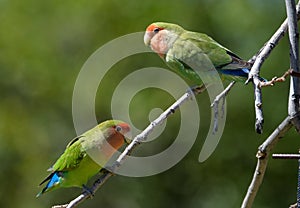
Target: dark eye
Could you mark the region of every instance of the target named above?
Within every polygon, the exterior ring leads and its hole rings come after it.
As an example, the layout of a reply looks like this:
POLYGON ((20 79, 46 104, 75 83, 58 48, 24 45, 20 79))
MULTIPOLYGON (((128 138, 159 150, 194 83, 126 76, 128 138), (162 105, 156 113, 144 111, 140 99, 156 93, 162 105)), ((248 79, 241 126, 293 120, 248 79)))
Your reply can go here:
POLYGON ((154 28, 153 32, 156 33, 157 33, 161 30, 158 28, 154 28))
POLYGON ((122 129, 122 127, 118 126, 115 127, 116 131, 120 132, 122 129))

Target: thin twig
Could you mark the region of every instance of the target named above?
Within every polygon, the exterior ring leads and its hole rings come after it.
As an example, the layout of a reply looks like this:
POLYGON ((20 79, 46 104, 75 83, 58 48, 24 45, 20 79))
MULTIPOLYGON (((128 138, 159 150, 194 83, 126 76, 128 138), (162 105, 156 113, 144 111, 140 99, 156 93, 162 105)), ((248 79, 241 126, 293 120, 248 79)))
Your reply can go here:
POLYGON ((300 154, 272 154, 272 158, 275 159, 300 159, 300 154))
MULTIPOLYGON (((293 0, 286 0, 286 8, 288 20, 289 33, 290 53, 290 66, 295 72, 299 72, 299 34, 297 22, 297 18, 295 1, 293 0)), ((296 77, 291 77, 290 88, 289 99, 288 112, 296 129, 297 129, 298 133, 300 133, 300 111, 299 107, 300 93, 300 79, 296 77)))
POLYGON ((63 204, 65 205, 55 205, 51 207, 53 208, 65 208, 69 205, 67 204, 63 204))
POLYGON ((263 125, 264 121, 262 105, 262 96, 260 84, 260 80, 259 80, 258 76, 253 76, 254 91, 255 99, 255 113, 256 117, 255 124, 255 129, 257 133, 262 134, 263 130, 263 125))
MULTIPOLYGON (((270 40, 265 43, 263 47, 259 50, 259 52, 250 59, 249 62, 253 63, 253 65, 250 72, 247 80, 246 83, 247 84, 251 81, 253 81, 254 86, 255 102, 255 107, 256 119, 255 128, 258 133, 262 133, 263 127, 264 117, 263 119, 262 99, 261 86, 260 88, 261 82, 259 78, 260 69, 265 60, 270 54, 271 52, 279 42, 285 34, 287 30, 288 26, 288 23, 287 18, 281 25, 279 28, 270 39, 270 40)), ((300 2, 298 2, 297 7, 297 13, 298 19, 300 16, 300 2)))
POLYGON ((224 114, 225 99, 227 95, 233 86, 234 86, 235 82, 236 81, 232 81, 220 94, 216 96, 216 97, 211 105, 212 108, 214 108, 214 129, 213 131, 214 133, 217 132, 218 128, 218 121, 219 111, 218 106, 221 99, 222 99, 222 108, 221 106, 222 112, 222 118, 224 114))
POLYGON ((299 78, 300 77, 300 73, 293 70, 294 69, 290 69, 288 70, 280 77, 275 77, 270 80, 271 81, 262 82, 260 83, 260 87, 263 87, 272 86, 276 83, 278 82, 282 82, 286 81, 286 79, 288 76, 297 77, 299 78))
POLYGON ((93 184, 89 191, 85 191, 77 197, 67 204, 63 205, 56 205, 51 208, 71 208, 75 207, 84 201, 92 196, 110 177, 114 175, 113 172, 119 168, 122 164, 126 158, 133 150, 137 146, 144 140, 148 137, 149 134, 153 131, 156 126, 160 125, 172 114, 184 103, 190 99, 195 95, 199 94, 206 90, 206 88, 203 84, 203 86, 195 87, 188 91, 183 95, 172 105, 166 110, 156 119, 148 125, 145 130, 135 137, 129 145, 125 149, 114 163, 110 169, 110 171, 106 170, 102 171, 102 175, 93 184))
POLYGON ((264 174, 266 170, 267 165, 269 156, 271 151, 280 138, 282 138, 284 135, 292 126, 289 116, 282 121, 282 122, 272 133, 264 142, 258 149, 256 156, 258 160, 257 159, 257 164, 253 177, 251 184, 249 185, 247 193, 244 199, 241 207, 244 208, 251 208, 257 193, 261 184, 263 180, 264 174))
MULTIPOLYGON (((267 50, 265 49, 266 45, 271 45, 267 47, 271 47, 271 50, 276 46, 282 37, 284 37, 285 34, 287 30, 288 25, 287 23, 287 19, 285 19, 285 20, 274 34, 272 37, 274 37, 274 42, 270 41, 271 39, 265 43, 262 47, 253 57, 248 60, 248 62, 253 64, 254 62, 257 58, 260 53, 261 55, 262 50, 267 50)), ((298 2, 297 6, 296 4, 297 20, 299 20, 300 18, 300 2, 298 2)))
POLYGON ((296 73, 291 69, 290 69, 288 70, 280 77, 276 77, 272 78, 272 80, 266 82, 262 82, 260 83, 260 87, 272 86, 276 83, 278 82, 282 82, 286 81, 287 76, 295 76, 298 74, 296 73))

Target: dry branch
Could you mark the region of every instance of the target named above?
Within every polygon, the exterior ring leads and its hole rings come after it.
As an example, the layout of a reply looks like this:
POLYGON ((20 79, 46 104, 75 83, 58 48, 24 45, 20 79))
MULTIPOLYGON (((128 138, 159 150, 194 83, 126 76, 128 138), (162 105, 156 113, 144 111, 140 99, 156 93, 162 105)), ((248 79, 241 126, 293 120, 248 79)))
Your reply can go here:
POLYGON ((227 95, 232 88, 236 82, 234 81, 232 81, 220 94, 216 96, 216 97, 211 105, 211 106, 214 110, 214 132, 217 132, 218 128, 219 108, 218 110, 218 107, 219 103, 222 99, 222 102, 223 100, 221 108, 222 110, 222 118, 224 114, 224 112, 225 100, 227 95))
MULTIPOLYGON (((299 34, 297 22, 297 18, 295 2, 294 0, 286 0, 286 6, 288 22, 289 32, 290 54, 290 65, 291 69, 297 73, 299 73, 299 34)), ((290 87, 289 100, 288 113, 292 120, 292 121, 299 134, 300 132, 300 107, 299 109, 300 102, 299 104, 300 98, 300 79, 297 77, 291 77, 290 87)))
MULTIPOLYGON (((264 118, 263 117, 262 100, 262 96, 260 84, 261 82, 259 79, 259 75, 261 67, 265 60, 270 54, 271 52, 279 42, 285 34, 287 30, 288 26, 288 20, 286 19, 281 25, 271 38, 265 44, 256 55, 252 57, 249 61, 250 62, 254 62, 248 77, 246 84, 252 81, 254 86, 255 102, 255 107, 256 119, 255 128, 258 133, 262 133, 263 127, 264 118)), ((299 20, 300 14, 300 4, 298 1, 296 13, 299 20)))
POLYGON ((258 149, 258 151, 256 155, 257 159, 257 165, 255 170, 254 173, 252 181, 249 187, 246 195, 244 199, 241 207, 244 208, 251 208, 254 200, 261 184, 263 180, 264 174, 266 170, 269 157, 271 151, 280 138, 282 138, 284 135, 292 126, 291 122, 289 117, 285 118, 282 122, 273 132, 264 142, 258 149))
MULTIPOLYGON (((271 40, 276 37, 276 43, 278 43, 279 39, 283 36, 288 26, 289 26, 290 47, 290 51, 291 65, 292 70, 287 71, 281 78, 283 80, 289 75, 291 75, 291 83, 289 101, 289 116, 282 122, 259 148, 256 156, 258 159, 256 168, 254 173, 253 178, 242 204, 242 208, 251 208, 255 198, 261 184, 267 167, 268 159, 270 152, 279 139, 283 136, 285 132, 289 130, 294 124, 298 130, 299 120, 299 95, 300 91, 299 87, 299 78, 297 78, 299 73, 298 62, 298 38, 297 19, 299 19, 300 0, 297 5, 297 8, 294 1, 286 0, 287 15, 288 17, 281 26, 279 30, 274 34, 270 40, 261 51, 255 61, 254 65, 251 70, 248 81, 253 79, 256 88, 261 88, 255 81, 255 77, 258 79, 261 64, 264 60, 270 53, 276 44, 273 46, 271 40), (258 57, 263 54, 262 58, 258 57), (258 62, 255 66, 256 60, 258 62), (267 48, 268 43, 270 46, 267 48)), ((261 99, 261 90, 256 95, 256 99, 261 99)))

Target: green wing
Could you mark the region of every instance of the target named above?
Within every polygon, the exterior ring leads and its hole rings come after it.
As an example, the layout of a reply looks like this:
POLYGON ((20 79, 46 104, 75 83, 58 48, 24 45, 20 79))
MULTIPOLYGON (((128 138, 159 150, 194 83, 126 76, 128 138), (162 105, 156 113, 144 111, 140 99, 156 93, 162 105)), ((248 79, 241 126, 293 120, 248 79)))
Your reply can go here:
POLYGON ((185 39, 189 40, 192 42, 198 47, 206 54, 213 64, 217 69, 224 69, 222 68, 229 69, 250 68, 251 68, 251 64, 244 60, 243 60, 233 52, 221 45, 210 37, 208 35, 200 33, 192 32, 187 32, 182 34, 182 38, 185 39))
POLYGON ((233 53, 221 45, 205 34, 193 32, 185 32, 179 37, 182 39, 188 41, 190 41, 201 50, 202 53, 207 55, 207 56, 215 67, 217 68, 223 65, 226 65, 232 62, 232 57, 230 54, 234 55, 233 53))
MULTIPOLYGON (((198 84, 202 84, 201 80, 198 74, 200 73, 202 78, 206 77, 206 83, 208 80, 213 81, 215 77, 214 68, 215 68, 222 74, 227 70, 227 74, 231 74, 230 70, 237 70, 246 68, 249 69, 251 68, 251 64, 243 60, 236 55, 232 52, 215 41, 210 37, 205 34, 187 31, 182 33, 174 43, 172 48, 168 52, 165 59, 169 67, 180 73, 182 76, 187 78, 198 84), (198 69, 197 73, 193 70, 197 70, 198 69)), ((235 75, 222 75, 222 79, 226 79, 238 81, 244 81, 244 78, 234 74, 235 75)))
POLYGON ((226 64, 232 62, 230 55, 228 55, 225 48, 220 45, 208 36, 204 34, 202 34, 191 32, 183 32, 174 43, 172 48, 167 52, 165 59, 168 66, 177 72, 179 72, 182 76, 187 78, 198 84, 203 84, 198 74, 200 74, 202 78, 206 77, 205 81, 213 79, 216 77, 215 71, 213 69, 226 64), (194 70, 197 70, 197 74, 194 70))
POLYGON ((82 150, 82 144, 81 144, 84 140, 84 136, 80 136, 75 138, 67 145, 67 146, 64 152, 55 163, 50 170, 53 171, 65 171, 73 169, 77 167, 86 154, 85 151, 82 150))

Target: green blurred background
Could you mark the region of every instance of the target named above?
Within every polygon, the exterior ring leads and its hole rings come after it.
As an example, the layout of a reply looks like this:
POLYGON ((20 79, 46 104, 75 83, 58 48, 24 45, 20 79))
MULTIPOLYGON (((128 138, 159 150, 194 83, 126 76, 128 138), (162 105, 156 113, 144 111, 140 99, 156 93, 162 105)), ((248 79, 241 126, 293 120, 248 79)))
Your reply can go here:
MULTIPOLYGON (((93 1, 76 1, 0 0, 0 90, 1 94, 0 109, 0 178, 1 182, 0 195, 0 207, 50 207, 55 204, 65 203, 79 194, 81 190, 75 188, 53 191, 36 200, 35 195, 40 190, 39 183, 47 175, 46 171, 63 151, 66 144, 76 135, 72 119, 72 94, 77 75, 88 57, 103 44, 120 36, 144 30, 149 23, 156 21, 164 21, 177 23, 188 29, 206 33, 225 46, 246 59, 250 58, 277 29, 285 17, 285 8, 284 1, 278 0, 188 0, 158 1, 154 0, 132 1, 103 0, 93 1)), ((251 85, 236 84, 227 99, 227 122, 222 138, 214 154, 204 163, 198 163, 198 156, 207 133, 210 117, 207 95, 198 98, 201 114, 201 124, 198 138, 192 149, 182 161, 164 173, 149 177, 133 178, 118 176, 112 178, 98 191, 93 199, 85 202, 80 207, 128 207, 133 208, 144 207, 239 207, 252 177, 256 162, 255 156, 257 148, 285 117, 287 112, 288 81, 263 90, 265 122, 263 135, 257 135, 254 131, 253 89, 251 85)), ((255 201, 254 207, 285 207, 296 201, 297 173, 297 161, 270 160, 262 186, 255 201)), ((166 67, 155 54, 144 54, 132 57, 117 64, 103 82, 97 96, 95 108, 99 122, 111 118, 110 101, 114 88, 124 76, 142 67, 155 66, 166 67)), ((167 97, 164 91, 154 92, 150 90, 140 93, 133 99, 130 111, 134 124, 141 129, 147 125, 149 112, 153 107, 167 108, 174 100, 171 96, 167 97)), ((289 66, 289 55, 286 36, 262 67, 262 75, 267 78, 281 75, 289 66)), ((145 144, 138 149, 137 153, 156 151, 172 142, 180 117, 178 113, 170 117, 166 130, 154 146, 145 144)), ((299 148, 296 131, 292 130, 276 145, 275 152, 297 152, 299 148)))

